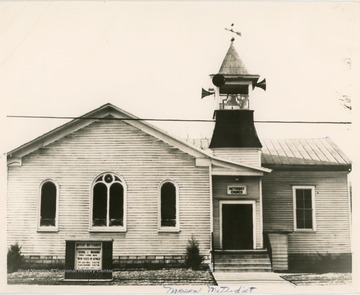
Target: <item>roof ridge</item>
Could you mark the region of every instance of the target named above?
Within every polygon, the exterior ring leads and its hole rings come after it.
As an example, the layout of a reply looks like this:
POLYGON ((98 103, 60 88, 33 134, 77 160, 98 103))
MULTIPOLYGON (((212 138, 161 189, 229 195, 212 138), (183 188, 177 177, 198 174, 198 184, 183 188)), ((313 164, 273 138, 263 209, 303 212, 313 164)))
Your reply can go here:
MULTIPOLYGON (((8 160, 13 159, 20 158, 35 151, 40 148, 53 143, 68 135, 89 125, 108 115, 113 115, 116 119, 118 114, 127 118, 137 118, 137 117, 109 103, 107 103, 94 110, 72 120, 30 141, 11 151, 7 154, 8 160), (84 118, 88 118, 88 120, 83 120, 84 118)), ((233 162, 226 159, 218 158, 188 142, 172 135, 165 131, 145 121, 134 120, 130 120, 126 123, 154 137, 159 139, 176 148, 196 158, 207 158, 211 160, 233 165, 239 167, 243 167, 264 172, 270 172, 270 169, 263 167, 257 167, 233 162)))

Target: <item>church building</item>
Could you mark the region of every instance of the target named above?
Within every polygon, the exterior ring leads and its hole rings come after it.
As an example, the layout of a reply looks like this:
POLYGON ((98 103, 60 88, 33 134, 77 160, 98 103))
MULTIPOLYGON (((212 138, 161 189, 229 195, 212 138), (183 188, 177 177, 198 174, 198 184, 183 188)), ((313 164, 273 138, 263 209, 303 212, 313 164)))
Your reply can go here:
POLYGON ((109 257, 113 268, 149 264, 180 265, 184 263, 187 243, 192 236, 197 240, 205 262, 214 271, 351 271, 351 212, 347 177, 351 169, 351 160, 328 138, 265 140, 258 137, 254 123, 254 110, 248 108, 252 90, 256 87, 265 88, 265 81, 259 81, 259 75, 249 74, 232 42, 217 74, 211 75, 218 106, 214 113, 215 127, 210 141, 184 141, 175 137, 111 104, 106 104, 47 133, 9 152, 7 158, 7 246, 19 243, 28 267, 70 266, 75 269, 104 269, 109 257), (86 259, 87 250, 92 256, 86 259))

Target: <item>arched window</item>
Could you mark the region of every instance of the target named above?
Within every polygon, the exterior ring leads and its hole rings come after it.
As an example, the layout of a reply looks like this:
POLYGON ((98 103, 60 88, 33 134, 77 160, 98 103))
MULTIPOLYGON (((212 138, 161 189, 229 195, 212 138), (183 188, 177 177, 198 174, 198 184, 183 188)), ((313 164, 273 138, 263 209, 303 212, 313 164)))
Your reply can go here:
POLYGON ((58 193, 58 189, 56 185, 53 181, 47 180, 42 183, 40 188, 40 192, 39 221, 39 228, 46 230, 57 229, 57 211, 58 193))
POLYGON ((174 182, 169 181, 165 181, 167 182, 162 183, 160 190, 160 228, 178 228, 178 214, 177 187, 174 182))
POLYGON ((92 229, 124 229, 125 227, 125 193, 123 184, 119 177, 111 173, 105 173, 96 178, 92 190, 92 215, 91 225, 92 229))

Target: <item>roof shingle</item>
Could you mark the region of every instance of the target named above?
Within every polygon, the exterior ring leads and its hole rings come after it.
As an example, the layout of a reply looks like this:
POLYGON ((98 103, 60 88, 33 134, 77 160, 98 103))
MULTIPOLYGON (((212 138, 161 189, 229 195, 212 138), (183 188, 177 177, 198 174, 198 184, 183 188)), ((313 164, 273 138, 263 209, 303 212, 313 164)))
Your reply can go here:
POLYGON ((233 42, 231 42, 231 44, 228 50, 220 68, 219 71, 220 74, 231 75, 247 75, 249 74, 243 62, 240 58, 234 47, 233 42))

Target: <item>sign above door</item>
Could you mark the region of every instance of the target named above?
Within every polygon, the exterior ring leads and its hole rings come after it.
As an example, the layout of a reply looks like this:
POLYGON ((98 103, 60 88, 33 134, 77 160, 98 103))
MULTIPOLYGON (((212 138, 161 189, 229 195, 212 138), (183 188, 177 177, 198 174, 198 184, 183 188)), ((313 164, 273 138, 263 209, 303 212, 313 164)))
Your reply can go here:
POLYGON ((227 188, 227 195, 247 195, 247 186, 243 185, 235 184, 237 185, 228 185, 227 188))

